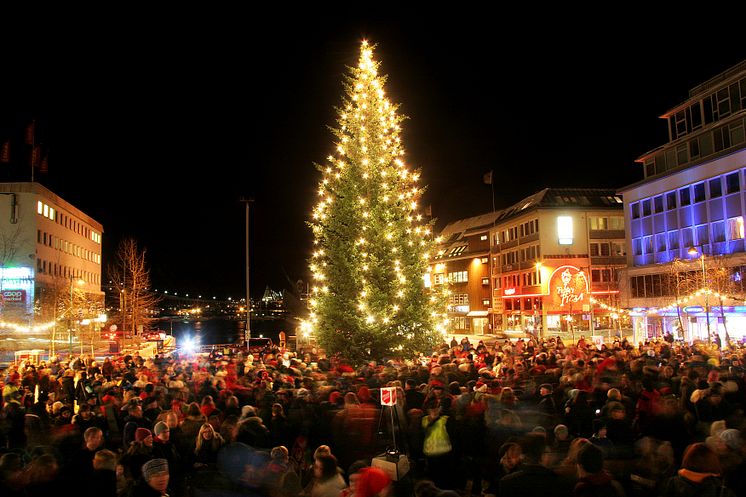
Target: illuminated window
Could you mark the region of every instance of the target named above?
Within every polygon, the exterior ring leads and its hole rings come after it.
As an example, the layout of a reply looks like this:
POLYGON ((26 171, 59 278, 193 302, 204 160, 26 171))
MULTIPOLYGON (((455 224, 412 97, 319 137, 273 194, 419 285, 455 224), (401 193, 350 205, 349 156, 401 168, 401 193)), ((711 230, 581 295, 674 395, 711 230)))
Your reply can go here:
POLYGON ((489 262, 489 258, 487 257, 482 257, 481 259, 481 263, 484 264, 488 264, 489 262))
POLYGON ((734 218, 728 219, 728 226, 727 231, 729 240, 736 240, 744 238, 744 223, 742 215, 734 218))
POLYGON ((486 278, 482 278, 482 285, 485 286, 489 285, 489 278, 484 277, 486 278))
POLYGON ((569 245, 573 244, 573 224, 571 216, 557 216, 558 243, 561 245, 569 245))
POLYGON ((45 217, 49 217, 49 209, 48 205, 44 204, 43 207, 43 214, 45 217))
POLYGON ((43 203, 40 201, 38 201, 37 204, 37 213, 41 215, 42 213, 43 215, 43 203))
POLYGON ((486 241, 488 239, 488 235, 481 235, 480 238, 481 241, 486 241))

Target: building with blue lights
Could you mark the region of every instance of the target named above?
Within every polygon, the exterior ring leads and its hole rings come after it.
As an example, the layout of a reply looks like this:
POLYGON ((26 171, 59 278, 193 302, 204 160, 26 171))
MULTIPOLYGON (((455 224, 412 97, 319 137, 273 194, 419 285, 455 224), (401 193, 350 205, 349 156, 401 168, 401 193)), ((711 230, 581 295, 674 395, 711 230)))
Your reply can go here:
POLYGON ((689 98, 661 116, 668 124, 669 142, 646 153, 637 160, 644 168, 644 180, 618 190, 624 197, 627 269, 620 285, 623 305, 630 310, 636 339, 658 336, 666 332, 690 340, 711 338, 717 333, 724 339, 726 330, 731 338, 742 338, 746 333, 746 311, 742 278, 746 269, 746 249, 744 237, 744 219, 746 208, 746 60, 690 90, 689 98))
MULTIPOLYGON (((43 340, 51 336, 51 322, 64 333, 67 326, 64 319, 65 298, 74 293, 79 301, 89 306, 104 302, 101 287, 101 259, 102 225, 39 183, 31 182, 0 183, 0 333, 17 340, 19 336, 38 335, 38 339, 43 340)), ((76 307, 83 313, 82 303, 76 307)))

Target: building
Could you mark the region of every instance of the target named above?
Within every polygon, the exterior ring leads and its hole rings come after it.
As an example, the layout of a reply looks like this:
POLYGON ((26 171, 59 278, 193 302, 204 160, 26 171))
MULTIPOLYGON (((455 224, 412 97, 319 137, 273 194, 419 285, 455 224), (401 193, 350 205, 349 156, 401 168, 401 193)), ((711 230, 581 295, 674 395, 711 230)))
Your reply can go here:
POLYGON ((60 319, 61 302, 74 293, 80 302, 85 295, 85 310, 78 304, 79 318, 87 318, 94 307, 104 302, 101 287, 101 245, 103 228, 99 223, 39 183, 20 182, 16 183, 0 183, 0 289, 2 300, 0 332, 23 331, 47 334, 50 324, 60 319))
POLYGON ((687 339, 707 338, 709 333, 724 335, 727 327, 731 336, 742 337, 746 332, 746 309, 743 305, 742 277, 746 263, 744 240, 744 215, 746 209, 746 60, 690 90, 689 98, 661 116, 668 124, 669 142, 646 153, 638 159, 644 170, 644 180, 618 190, 623 194, 625 222, 628 227, 626 241, 628 270, 625 275, 622 296, 624 306, 631 309, 636 337, 652 337, 668 331, 687 339))
POLYGON ((489 234, 498 213, 491 213, 452 222, 445 227, 439 235, 441 241, 439 250, 430 267, 430 282, 433 286, 448 284, 448 313, 451 325, 449 332, 456 333, 482 334, 490 332, 489 315, 491 304, 491 287, 489 266, 490 247, 489 234))
POLYGON ((491 319, 494 330, 542 333, 584 333, 588 335, 616 330, 621 326, 618 315, 613 311, 618 297, 617 273, 625 264, 623 200, 612 190, 547 188, 496 213, 494 226, 490 226, 492 297, 491 319))

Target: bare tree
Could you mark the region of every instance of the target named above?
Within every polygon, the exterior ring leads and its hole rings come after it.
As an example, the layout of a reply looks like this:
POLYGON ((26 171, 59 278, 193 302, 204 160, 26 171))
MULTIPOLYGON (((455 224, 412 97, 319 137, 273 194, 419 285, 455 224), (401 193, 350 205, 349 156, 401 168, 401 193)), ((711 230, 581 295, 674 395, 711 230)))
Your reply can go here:
POLYGON ((145 327, 154 320, 151 313, 161 300, 151 289, 150 273, 146 263, 146 249, 140 250, 137 245, 137 241, 131 238, 126 238, 120 242, 115 258, 114 264, 108 268, 109 279, 119 291, 120 304, 119 319, 124 330, 129 329, 133 335, 137 334, 139 327, 145 327))
POLYGON ((713 293, 718 302, 719 311, 725 333, 726 344, 729 344, 729 335, 727 325, 726 315, 724 309, 725 300, 733 300, 742 301, 744 297, 742 285, 734 277, 735 273, 739 268, 729 267, 727 256, 710 256, 705 261, 707 280, 707 286, 713 293))
POLYGON ((666 276, 667 293, 675 297, 678 326, 681 334, 682 338, 687 339, 688 327, 684 327, 682 316, 681 299, 686 296, 695 291, 702 286, 701 278, 698 279, 698 273, 692 270, 691 262, 676 258, 668 267, 668 273, 666 276))

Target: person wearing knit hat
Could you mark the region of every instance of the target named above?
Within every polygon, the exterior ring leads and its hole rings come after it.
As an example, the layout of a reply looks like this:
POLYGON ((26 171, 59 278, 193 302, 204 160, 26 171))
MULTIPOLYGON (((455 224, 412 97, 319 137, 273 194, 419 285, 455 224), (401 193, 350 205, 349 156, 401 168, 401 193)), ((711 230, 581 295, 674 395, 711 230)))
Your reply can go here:
POLYGON ((358 473, 360 475, 357 479, 355 491, 355 497, 367 497, 384 496, 388 495, 391 485, 391 479, 384 471, 379 468, 373 467, 362 468, 358 473))
POLYGON ((160 421, 154 426, 153 431, 154 435, 160 439, 166 441, 169 439, 170 431, 168 426, 164 421, 160 421))
POLYGON ((720 438, 730 450, 738 452, 742 449, 743 445, 743 441, 739 430, 730 428, 732 429, 726 429, 720 433, 720 438))
POLYGON ((143 443, 146 445, 152 445, 153 440, 152 437, 152 433, 149 429, 140 427, 136 429, 135 434, 134 441, 143 443))
POLYGON ((141 467, 141 472, 142 478, 138 480, 132 489, 131 495, 146 497, 155 497, 168 496, 167 492, 169 480, 169 470, 168 463, 165 459, 157 458, 146 461, 141 467))

